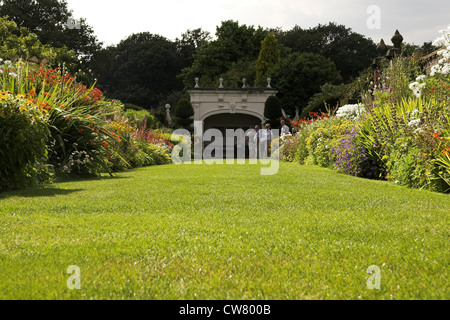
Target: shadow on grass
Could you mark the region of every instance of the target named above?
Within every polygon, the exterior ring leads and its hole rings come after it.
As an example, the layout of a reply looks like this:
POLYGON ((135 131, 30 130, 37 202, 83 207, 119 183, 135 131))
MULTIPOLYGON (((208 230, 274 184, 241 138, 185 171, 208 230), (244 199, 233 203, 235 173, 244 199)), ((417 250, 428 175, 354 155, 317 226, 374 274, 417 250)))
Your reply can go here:
POLYGON ((76 189, 65 189, 59 188, 55 185, 59 183, 78 182, 94 181, 113 180, 124 179, 128 179, 131 177, 117 176, 106 176, 99 177, 56 177, 54 182, 55 184, 51 184, 35 187, 30 187, 21 189, 11 190, 0 192, 0 200, 9 198, 14 197, 24 197, 28 198, 39 197, 52 197, 54 196, 71 194, 71 193, 84 191, 85 189, 78 188, 76 189))
POLYGON ((60 176, 56 177, 54 182, 57 183, 75 182, 92 181, 113 180, 125 179, 129 179, 131 177, 123 176, 119 176, 115 175, 113 176, 105 175, 101 177, 88 177, 90 176, 82 177, 84 176, 76 177, 66 177, 60 176))
POLYGON ((26 189, 9 191, 0 194, 0 200, 5 199, 12 197, 23 197, 27 198, 42 197, 52 197, 60 195, 66 195, 71 193, 84 191, 84 189, 61 189, 56 187, 46 186, 41 187, 27 188, 26 189))

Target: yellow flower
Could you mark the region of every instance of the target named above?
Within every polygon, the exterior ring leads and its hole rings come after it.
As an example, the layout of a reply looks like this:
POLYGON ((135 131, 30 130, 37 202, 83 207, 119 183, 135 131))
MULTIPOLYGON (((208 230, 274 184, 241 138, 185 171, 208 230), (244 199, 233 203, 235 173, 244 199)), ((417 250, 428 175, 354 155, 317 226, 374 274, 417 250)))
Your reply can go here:
POLYGON ((18 110, 22 113, 23 113, 27 112, 27 108, 23 106, 18 110))

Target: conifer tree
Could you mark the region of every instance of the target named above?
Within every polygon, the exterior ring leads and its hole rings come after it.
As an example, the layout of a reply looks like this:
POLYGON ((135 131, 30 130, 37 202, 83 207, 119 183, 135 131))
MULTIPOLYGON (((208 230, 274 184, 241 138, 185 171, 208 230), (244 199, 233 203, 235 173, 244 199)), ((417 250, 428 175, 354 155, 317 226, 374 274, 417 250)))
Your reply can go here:
POLYGON ((265 84, 265 79, 270 71, 280 60, 280 50, 274 33, 272 31, 262 42, 260 53, 258 58, 256 62, 256 72, 255 87, 262 86, 265 84))

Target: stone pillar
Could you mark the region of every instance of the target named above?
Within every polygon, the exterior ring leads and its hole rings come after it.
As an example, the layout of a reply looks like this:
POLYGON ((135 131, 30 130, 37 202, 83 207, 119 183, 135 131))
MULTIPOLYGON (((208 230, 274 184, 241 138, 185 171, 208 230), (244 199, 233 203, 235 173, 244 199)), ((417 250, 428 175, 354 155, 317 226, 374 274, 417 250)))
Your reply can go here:
POLYGON ((165 106, 166 110, 166 119, 167 121, 169 126, 171 127, 173 126, 173 122, 170 114, 171 105, 170 104, 166 104, 165 106))
POLYGON ((400 56, 401 52, 401 46, 403 41, 403 37, 402 36, 397 29, 394 35, 391 39, 392 43, 393 43, 394 47, 387 52, 386 57, 390 60, 391 60, 396 57, 400 56))

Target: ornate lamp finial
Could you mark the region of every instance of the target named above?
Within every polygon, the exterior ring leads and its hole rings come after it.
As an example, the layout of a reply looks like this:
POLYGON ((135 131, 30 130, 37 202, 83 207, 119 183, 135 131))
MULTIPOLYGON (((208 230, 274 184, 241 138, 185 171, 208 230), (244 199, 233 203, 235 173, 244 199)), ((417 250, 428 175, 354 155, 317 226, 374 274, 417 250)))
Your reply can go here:
POLYGON ((197 76, 195 79, 195 84, 196 82, 195 87, 195 88, 199 88, 199 79, 197 76))

